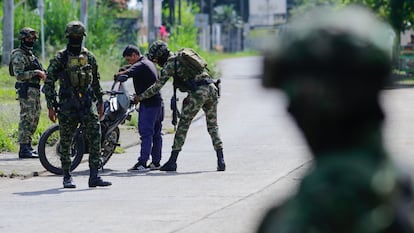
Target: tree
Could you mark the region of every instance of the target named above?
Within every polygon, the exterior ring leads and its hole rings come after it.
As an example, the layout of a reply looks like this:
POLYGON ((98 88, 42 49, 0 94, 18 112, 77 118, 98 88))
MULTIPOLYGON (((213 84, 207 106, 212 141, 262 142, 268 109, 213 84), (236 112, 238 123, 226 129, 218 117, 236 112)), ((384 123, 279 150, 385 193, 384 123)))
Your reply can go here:
POLYGON ((218 23, 222 24, 224 32, 228 32, 233 29, 242 25, 242 20, 240 16, 238 16, 235 10, 233 5, 222 5, 215 8, 214 7, 213 21, 214 23, 218 23))
POLYGON ((12 0, 4 0, 3 9, 4 14, 3 19, 3 40, 2 59, 1 64, 4 65, 8 65, 10 61, 10 54, 14 46, 13 47, 14 33, 14 16, 13 12, 14 6, 14 1, 12 0))

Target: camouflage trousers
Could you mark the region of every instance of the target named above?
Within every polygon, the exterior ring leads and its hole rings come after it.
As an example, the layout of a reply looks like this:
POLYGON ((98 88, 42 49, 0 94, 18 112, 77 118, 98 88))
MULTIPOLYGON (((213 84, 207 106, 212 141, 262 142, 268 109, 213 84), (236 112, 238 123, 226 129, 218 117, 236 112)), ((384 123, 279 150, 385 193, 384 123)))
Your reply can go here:
POLYGON ((217 120, 218 91, 214 84, 200 86, 195 92, 190 92, 187 97, 183 100, 182 107, 181 116, 178 123, 177 130, 174 137, 174 141, 172 146, 172 150, 177 151, 181 151, 183 144, 184 144, 189 127, 193 119, 201 108, 204 112, 206 117, 207 129, 212 141, 215 150, 223 148, 223 144, 219 134, 219 130, 217 120))
POLYGON ((40 97, 40 93, 39 89, 35 88, 29 87, 27 93, 27 99, 19 98, 20 108, 20 119, 18 129, 18 142, 21 144, 30 144, 32 140, 32 136, 35 132, 38 125, 39 120, 41 111, 40 97))
POLYGON ((84 136, 88 145, 84 145, 89 148, 89 168, 98 168, 101 162, 100 158, 101 146, 101 132, 100 123, 98 119, 98 115, 97 110, 95 106, 92 106, 88 114, 84 115, 81 120, 77 117, 75 117, 63 114, 58 114, 60 129, 60 136, 61 156, 62 170, 69 170, 71 165, 71 158, 70 158, 72 138, 79 124, 83 123, 85 126, 84 136))

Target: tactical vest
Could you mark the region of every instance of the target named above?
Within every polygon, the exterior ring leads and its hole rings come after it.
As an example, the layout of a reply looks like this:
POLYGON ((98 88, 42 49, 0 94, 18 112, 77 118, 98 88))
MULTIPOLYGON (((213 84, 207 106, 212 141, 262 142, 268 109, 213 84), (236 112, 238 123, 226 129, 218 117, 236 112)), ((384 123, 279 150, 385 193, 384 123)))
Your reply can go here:
POLYGON ((82 54, 75 56, 68 55, 67 68, 66 66, 67 76, 68 77, 71 85, 76 88, 79 87, 81 88, 88 87, 91 83, 93 79, 92 68, 88 61, 88 57, 84 54, 80 53, 82 54))
MULTIPOLYGON (((9 72, 10 76, 15 76, 14 70, 12 62, 13 56, 16 52, 22 52, 29 60, 29 64, 25 64, 24 72, 25 71, 29 71, 38 69, 39 70, 44 70, 42 66, 38 60, 35 55, 25 50, 20 48, 15 48, 17 49, 12 50, 11 57, 9 65, 9 72)), ((29 81, 37 84, 41 82, 40 81, 39 77, 35 76, 36 77, 29 81)))

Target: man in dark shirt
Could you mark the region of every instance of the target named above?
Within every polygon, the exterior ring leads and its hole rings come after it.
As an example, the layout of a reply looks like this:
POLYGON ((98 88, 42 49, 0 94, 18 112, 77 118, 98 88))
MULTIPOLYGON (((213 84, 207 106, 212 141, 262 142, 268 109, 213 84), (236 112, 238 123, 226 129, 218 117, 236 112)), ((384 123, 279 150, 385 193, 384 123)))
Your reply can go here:
MULTIPOLYGON (((161 133, 162 127, 162 123, 164 116, 164 110, 163 101, 160 93, 158 93, 153 96, 140 102, 139 109, 138 128, 141 138, 141 149, 138 161, 132 168, 128 169, 128 171, 133 171, 142 172, 150 170, 158 170, 160 166, 162 146, 162 138, 161 133), (150 154, 152 157, 152 162, 147 166, 150 154)), ((138 95, 145 91, 149 87, 158 79, 158 73, 154 64, 149 60, 143 56, 141 54, 136 46, 128 45, 123 52, 123 56, 130 66, 127 70, 115 74, 119 81, 125 81, 118 77, 121 75, 126 75, 133 78, 133 81, 135 92, 138 95)))

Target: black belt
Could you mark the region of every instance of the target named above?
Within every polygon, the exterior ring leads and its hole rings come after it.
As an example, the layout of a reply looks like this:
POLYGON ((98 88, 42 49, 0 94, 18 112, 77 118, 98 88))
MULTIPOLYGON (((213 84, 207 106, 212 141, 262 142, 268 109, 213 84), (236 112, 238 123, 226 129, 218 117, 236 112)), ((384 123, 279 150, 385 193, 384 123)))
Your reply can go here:
POLYGON ((17 82, 16 81, 15 88, 17 89, 22 88, 26 88, 30 87, 40 89, 40 84, 33 83, 17 82))
POLYGON ((28 97, 27 94, 28 88, 30 87, 38 89, 40 89, 40 85, 35 83, 15 82, 15 89, 16 87, 19 97, 19 98, 26 99, 28 97))

